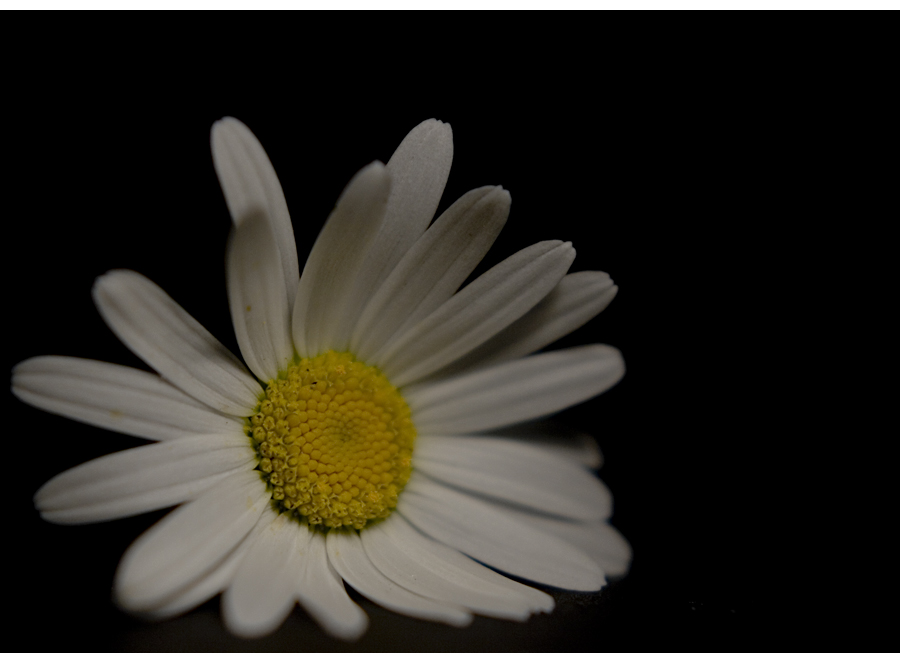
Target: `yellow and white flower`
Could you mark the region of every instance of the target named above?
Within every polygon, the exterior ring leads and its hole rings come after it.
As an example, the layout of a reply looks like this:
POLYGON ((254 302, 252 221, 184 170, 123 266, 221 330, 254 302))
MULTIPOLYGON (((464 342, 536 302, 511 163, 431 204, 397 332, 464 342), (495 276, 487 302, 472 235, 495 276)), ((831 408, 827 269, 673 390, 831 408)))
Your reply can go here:
POLYGON ((242 123, 227 117, 212 127, 213 158, 234 224, 227 257, 228 298, 243 363, 158 287, 137 273, 117 269, 97 279, 93 294, 100 313, 117 336, 158 374, 86 359, 46 356, 29 359, 14 368, 13 392, 31 406, 156 442, 88 462, 52 478, 35 494, 35 504, 48 522, 85 523, 119 518, 181 504, 129 547, 115 576, 115 598, 124 609, 157 618, 181 614, 223 591, 223 616, 230 631, 250 637, 272 632, 298 603, 331 635, 355 639, 366 630, 367 616, 346 594, 344 582, 377 604, 407 615, 462 627, 478 614, 517 620, 553 609, 552 597, 486 567, 543 585, 578 591, 598 591, 608 575, 624 574, 631 557, 628 543, 608 523, 612 495, 590 470, 600 463, 596 444, 586 436, 512 437, 486 433, 557 412, 609 389, 624 375, 620 352, 602 344, 532 355, 603 311, 618 290, 605 272, 567 273, 576 253, 568 242, 544 241, 518 252, 459 289, 493 243, 507 219, 511 196, 499 186, 470 190, 431 224, 449 173, 453 150, 450 126, 434 120, 423 122, 405 138, 386 166, 376 161, 360 171, 345 189, 300 272, 292 226, 279 181, 261 145, 242 123))

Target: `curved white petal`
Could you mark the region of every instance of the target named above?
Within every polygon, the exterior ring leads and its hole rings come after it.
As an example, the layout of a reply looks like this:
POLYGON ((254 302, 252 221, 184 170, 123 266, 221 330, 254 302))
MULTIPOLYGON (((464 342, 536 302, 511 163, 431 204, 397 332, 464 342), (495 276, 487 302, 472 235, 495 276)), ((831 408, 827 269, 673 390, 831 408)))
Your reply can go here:
POLYGON ((492 435, 524 442, 543 449, 559 457, 563 457, 592 469, 597 469, 602 466, 603 458, 596 440, 592 435, 564 425, 552 419, 543 421, 520 424, 492 431, 492 435))
POLYGON ((603 345, 591 345, 531 356, 449 379, 414 386, 404 390, 404 396, 413 411, 416 428, 421 435, 446 435, 484 431, 539 418, 592 398, 613 386, 624 374, 624 363, 618 349, 603 345))
POLYGON ((577 547, 597 563, 607 577, 623 576, 627 573, 632 557, 632 549, 627 540, 609 522, 581 522, 550 517, 498 503, 491 503, 495 508, 514 520, 521 522, 539 530, 545 531, 577 547))
POLYGON ((451 126, 433 118, 422 122, 410 131, 392 155, 386 167, 392 182, 391 193, 385 213, 385 228, 396 228, 386 262, 395 264, 425 230, 434 217, 450 172, 453 154, 453 141, 451 126))
POLYGON ((422 321, 390 340, 382 351, 376 354, 372 361, 381 367, 395 385, 401 387, 437 371, 487 340, 523 315, 548 294, 565 274, 575 257, 575 252, 570 243, 545 241, 523 249, 489 270, 447 301, 422 321))
POLYGON ((254 542, 248 550, 222 600, 223 617, 230 632, 243 637, 259 637, 275 631, 287 617, 295 603, 299 585, 305 570, 306 551, 312 535, 306 526, 282 516, 277 518, 257 534, 254 542))
POLYGON ((125 553, 116 573, 114 587, 117 600, 125 609, 139 611, 156 608, 173 595, 204 576, 222 562, 251 530, 268 506, 269 496, 257 472, 250 471, 231 476, 218 483, 198 498, 178 508, 138 538, 125 553))
POLYGON ((357 173, 342 193, 335 208, 319 235, 303 270, 294 307, 292 329, 295 348, 301 356, 313 357, 329 349, 340 351, 346 350, 353 324, 359 311, 354 309, 355 286, 360 274, 361 265, 382 222, 390 188, 390 178, 383 164, 374 162, 357 173))
POLYGON ((296 244, 290 217, 282 188, 270 160, 258 140, 244 124, 232 117, 226 117, 214 123, 211 132, 211 145, 214 165, 234 224, 239 226, 248 219, 261 215, 273 233, 280 257, 289 305, 293 305, 299 281, 299 266, 296 244))
POLYGON ((226 589, 230 584, 242 561, 259 534, 278 516, 273 509, 263 509, 259 519, 251 531, 224 559, 196 581, 183 588, 152 609, 141 614, 151 619, 166 619, 190 611, 226 589))
POLYGON ((517 321, 489 340, 442 371, 441 376, 480 368, 525 356, 539 350, 574 331, 604 310, 614 298, 618 288, 606 272, 584 272, 568 273, 547 296, 517 321))
MULTIPOLYGON (((507 595, 511 593, 523 599, 531 612, 551 613, 556 605, 553 597, 544 592, 508 578, 492 570, 480 563, 463 554, 456 549, 424 535, 420 531, 415 529, 401 513, 397 512, 396 517, 408 525, 413 532, 422 536, 418 541, 418 545, 424 548, 427 553, 441 558, 465 572, 480 579, 484 586, 499 595, 507 595)), ((395 528, 388 529, 388 535, 401 543, 405 541, 395 528)))
POLYGON ((391 182, 391 189, 381 226, 364 255, 360 256, 358 276, 347 295, 347 302, 343 323, 348 329, 342 330, 339 345, 349 342, 352 329, 366 304, 402 258, 425 231, 434 216, 449 174, 452 157, 452 133, 449 125, 433 119, 421 123, 408 134, 387 163, 386 170, 391 182))
POLYGON ((317 533, 311 538, 307 551, 307 556, 298 596, 298 600, 312 618, 329 634, 340 639, 353 641, 359 638, 365 631, 368 625, 368 618, 365 612, 349 598, 339 575, 329 561, 326 546, 326 536, 317 533))
POLYGON ((154 374, 123 366, 86 359, 50 356, 28 358, 13 368, 12 391, 18 398, 35 407, 93 425, 148 439, 161 440, 172 439, 196 433, 242 433, 244 424, 241 420, 211 409, 154 374))
MULTIPOLYGON (((369 527, 359 533, 367 555, 372 562, 388 579, 417 594, 437 600, 455 603, 479 614, 522 621, 532 612, 532 607, 525 596, 499 583, 486 582, 483 574, 470 573, 471 566, 477 564, 460 553, 434 541, 417 532, 402 516, 396 514, 383 522, 369 527)), ((482 567, 485 571, 507 582, 512 582, 482 567)))
POLYGON ((398 504, 398 511, 426 534, 490 566, 515 576, 552 586, 577 591, 598 591, 605 583, 602 571, 586 554, 559 538, 514 519, 488 502, 439 484, 418 473, 411 478, 398 504))
POLYGON ((373 565, 366 554, 359 536, 356 532, 345 532, 338 530, 331 530, 326 537, 326 545, 329 560, 342 578, 362 594, 377 604, 399 613, 418 618, 440 622, 459 627, 469 625, 473 615, 458 607, 450 604, 434 601, 408 591, 387 578, 373 565))
POLYGON ((137 273, 125 270, 114 270, 98 278, 93 289, 94 301, 107 324, 125 345, 170 382, 198 400, 219 411, 238 416, 249 416, 262 393, 262 389, 236 357, 154 283, 137 273))
POLYGON ((612 509, 612 495, 606 486, 586 468, 529 443, 493 437, 475 437, 421 436, 417 439, 413 463, 416 469, 452 486, 561 517, 589 521, 599 521, 609 516, 612 509))
POLYGON ((400 333, 426 317, 451 297, 485 255, 506 222, 510 205, 510 194, 501 188, 488 186, 468 192, 460 198, 437 219, 402 258, 380 287, 369 299, 357 322, 349 347, 361 360, 366 361, 396 333, 400 333))
POLYGON ((98 458, 61 473, 43 485, 34 496, 35 506, 47 521, 67 524, 96 522, 129 516, 175 505, 195 498, 231 474, 250 471, 258 461, 247 437, 236 432, 230 435, 217 434, 193 436, 141 446, 98 458))
POLYGON ((263 215, 248 216, 233 229, 227 252, 227 280, 229 303, 236 336, 243 358, 254 374, 264 382, 276 378, 279 371, 285 369, 294 355, 290 329, 290 311, 281 260, 272 229, 263 215))

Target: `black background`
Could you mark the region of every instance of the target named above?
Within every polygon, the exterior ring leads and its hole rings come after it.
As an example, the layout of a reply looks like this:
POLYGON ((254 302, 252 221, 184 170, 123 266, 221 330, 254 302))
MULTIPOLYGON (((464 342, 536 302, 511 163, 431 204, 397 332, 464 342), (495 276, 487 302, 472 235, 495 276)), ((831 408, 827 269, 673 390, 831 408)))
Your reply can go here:
POLYGON ((92 281, 111 268, 132 268, 156 282, 236 353, 225 291, 224 256, 230 221, 209 156, 209 128, 223 114, 240 118, 265 146, 285 190, 302 261, 343 187, 358 169, 375 159, 386 161, 409 129, 431 116, 453 125, 454 164, 439 213, 466 190, 499 183, 512 193, 511 217, 486 262, 487 266, 540 239, 572 240, 578 253, 573 270, 607 270, 621 289, 608 310, 556 346, 603 342, 621 349, 627 376, 608 393, 559 415, 561 420, 596 435, 606 459, 600 475, 616 496, 613 522, 635 548, 631 573, 596 595, 556 593, 556 611, 520 624, 482 618, 462 630, 401 617, 351 593, 372 619, 368 633, 355 645, 329 640, 298 607, 277 634, 255 642, 233 638, 220 623, 218 598, 169 623, 147 624, 120 613, 110 602, 111 578, 123 550, 160 515, 69 528, 41 522, 30 498, 43 482, 74 464, 133 445, 135 440, 36 411, 9 396, 7 455, 15 470, 7 507, 13 591, 21 606, 21 649, 177 651, 434 650, 438 651, 767 650, 811 641, 828 650, 838 637, 811 619, 816 607, 799 580, 807 566, 792 550, 799 527, 783 466, 794 438, 779 425, 782 395, 772 396, 780 375, 768 349, 790 304, 771 295, 777 286, 786 224, 797 217, 798 164, 816 160, 815 125, 808 122, 788 80, 773 84, 752 61, 731 62, 727 77, 708 54, 689 61, 619 59, 589 48, 569 58, 520 60, 511 51, 484 65, 441 65, 416 53, 368 53, 339 68, 331 50, 247 59, 238 41, 224 39, 218 51, 179 61, 157 45, 158 60, 114 53, 60 57, 54 66, 16 79, 6 155, 16 168, 7 183, 6 255, 11 268, 7 312, 9 366, 40 353, 86 357, 144 368, 103 324, 90 299, 92 281))

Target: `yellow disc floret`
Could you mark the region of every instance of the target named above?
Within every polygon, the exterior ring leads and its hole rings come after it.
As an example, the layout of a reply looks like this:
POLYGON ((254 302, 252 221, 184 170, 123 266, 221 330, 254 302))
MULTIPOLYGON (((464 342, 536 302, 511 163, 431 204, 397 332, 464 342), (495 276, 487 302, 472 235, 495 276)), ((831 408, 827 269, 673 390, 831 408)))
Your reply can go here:
POLYGON ((335 528, 349 526, 361 530, 368 522, 387 517, 396 506, 398 496, 410 478, 412 450, 416 434, 407 404, 398 391, 379 370, 355 360, 352 354, 330 351, 313 358, 296 360, 280 378, 269 382, 257 413, 250 417, 250 434, 260 459, 258 469, 270 487, 276 507, 315 527, 335 528))

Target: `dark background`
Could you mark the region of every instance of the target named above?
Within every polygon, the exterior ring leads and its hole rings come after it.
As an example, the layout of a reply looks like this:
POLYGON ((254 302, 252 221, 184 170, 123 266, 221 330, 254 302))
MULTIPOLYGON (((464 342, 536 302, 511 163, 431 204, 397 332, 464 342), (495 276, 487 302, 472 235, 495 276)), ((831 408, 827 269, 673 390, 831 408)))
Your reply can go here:
POLYGON ((561 420, 596 435, 606 459, 600 475, 616 496, 614 523, 635 548, 632 572, 597 595, 556 593, 557 610, 519 625, 477 616, 471 628, 459 630, 394 614, 351 592, 371 617, 370 629, 356 645, 330 640, 298 607, 275 635, 255 642, 235 639, 222 627, 217 599, 169 623, 146 624, 121 613, 110 602, 111 579, 120 555, 159 513, 107 524, 67 527, 43 523, 31 503, 31 495, 51 476, 80 462, 130 446, 133 439, 39 412, 8 396, 8 450, 15 476, 7 503, 10 561, 6 566, 23 617, 12 631, 23 635, 21 649, 174 651, 181 650, 435 650, 439 651, 760 650, 799 647, 839 649, 841 633, 816 622, 822 606, 805 590, 809 559, 794 551, 810 522, 799 518, 786 460, 794 457, 798 437, 781 417, 789 406, 777 385, 783 376, 769 350, 778 334, 792 334, 783 318, 793 305, 778 295, 780 264, 792 249, 785 240, 803 197, 799 164, 817 160, 816 130, 787 80, 773 83, 750 62, 734 62, 726 78, 706 60, 623 66, 592 52, 550 70, 501 58, 489 67, 409 69, 374 52, 346 69, 323 72, 321 60, 282 60, 274 72, 264 60, 245 62, 236 48, 176 65, 130 61, 126 76, 108 58, 61 58, 54 70, 16 79, 6 155, 16 168, 7 183, 8 364, 47 353, 86 357, 144 368, 104 326, 89 296, 94 278, 113 268, 131 268, 151 278, 236 353, 225 292, 224 255, 230 222, 209 155, 209 126, 224 114, 241 118, 262 141, 282 181, 303 260, 344 185, 358 169, 375 159, 386 161, 409 129, 430 116, 451 123, 455 135, 453 168, 438 214, 469 188, 500 183, 513 194, 512 215, 486 262, 487 266, 540 239, 572 240, 578 253, 573 270, 607 270, 621 291, 601 316, 556 345, 608 342, 623 351, 628 373, 610 392, 561 414, 561 420), (54 615, 54 627, 47 638, 47 613, 54 615))

